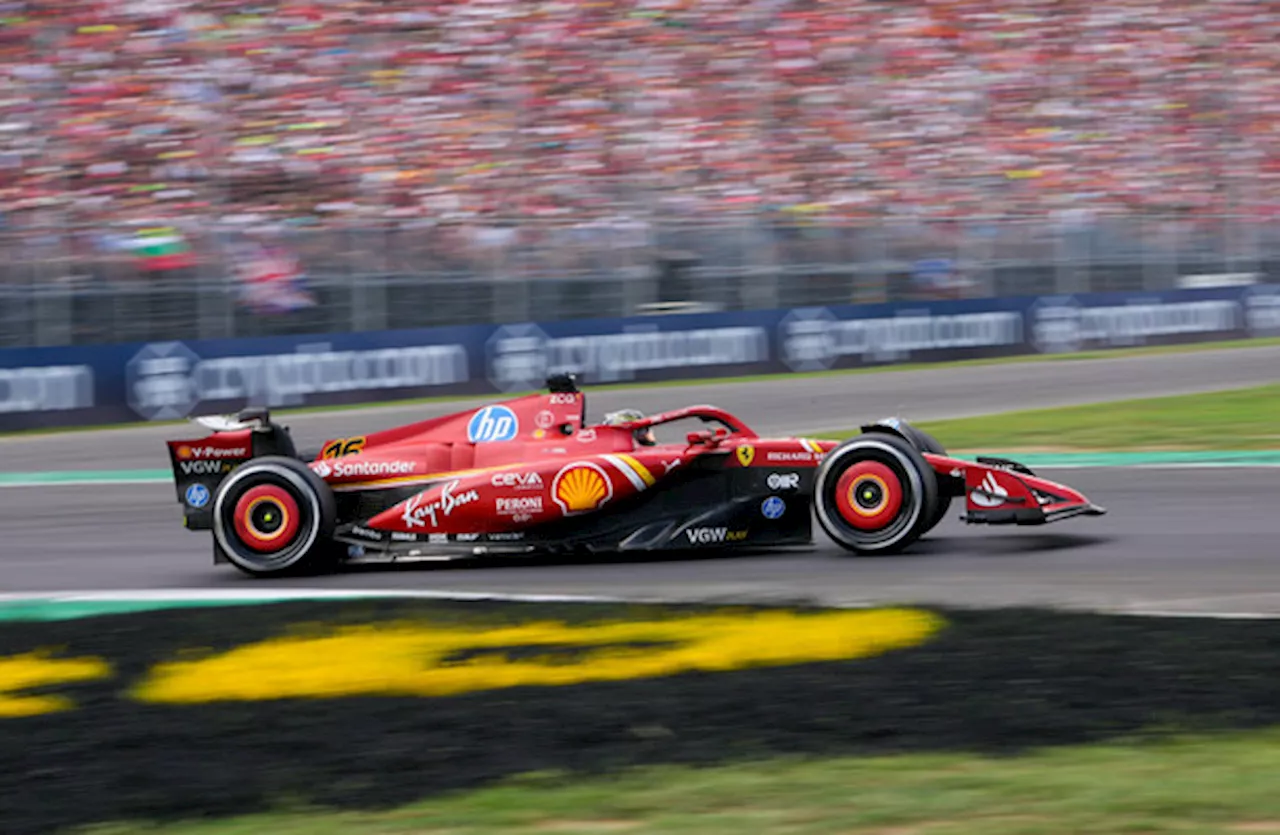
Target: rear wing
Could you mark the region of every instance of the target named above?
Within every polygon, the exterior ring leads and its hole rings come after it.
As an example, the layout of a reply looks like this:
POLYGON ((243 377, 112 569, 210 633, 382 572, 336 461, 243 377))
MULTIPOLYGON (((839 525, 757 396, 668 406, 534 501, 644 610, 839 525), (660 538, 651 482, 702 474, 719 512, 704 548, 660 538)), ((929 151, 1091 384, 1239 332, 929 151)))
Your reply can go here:
POLYGON ((271 422, 269 410, 263 408, 244 409, 235 416, 221 415, 193 417, 190 422, 211 431, 201 438, 166 441, 171 466, 174 476, 176 499, 183 506, 185 527, 198 530, 209 529, 212 519, 212 500, 220 483, 235 469, 245 462, 264 455, 283 455, 297 458, 297 453, 288 429, 271 422))

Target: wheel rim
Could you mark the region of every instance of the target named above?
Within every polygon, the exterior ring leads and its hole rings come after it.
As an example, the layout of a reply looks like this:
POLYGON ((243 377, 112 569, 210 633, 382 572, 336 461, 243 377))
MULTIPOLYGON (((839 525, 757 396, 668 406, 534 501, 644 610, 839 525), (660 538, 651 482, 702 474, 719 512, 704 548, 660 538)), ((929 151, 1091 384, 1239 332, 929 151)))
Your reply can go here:
POLYGON ((275 485, 268 484, 254 487, 246 491, 237 501, 233 510, 234 526, 238 537, 246 546, 259 553, 272 553, 282 550, 292 544, 300 527, 301 512, 295 499, 287 490, 275 485))
POLYGON ((891 524, 901 510, 904 490, 897 474, 889 467, 879 461, 862 461, 848 468, 836 482, 835 496, 837 512, 848 524, 860 531, 878 531, 891 524))
POLYGON ((907 457, 887 443, 869 439, 859 444, 836 452, 826 463, 827 469, 819 475, 815 499, 817 516, 827 533, 847 547, 866 552, 891 548, 906 537, 924 510, 921 503, 925 494, 921 477, 907 457))
POLYGON ((249 464, 232 474, 220 487, 214 501, 214 538, 229 561, 249 573, 270 574, 286 570, 306 557, 319 537, 323 513, 319 499, 303 475, 269 463, 249 464))

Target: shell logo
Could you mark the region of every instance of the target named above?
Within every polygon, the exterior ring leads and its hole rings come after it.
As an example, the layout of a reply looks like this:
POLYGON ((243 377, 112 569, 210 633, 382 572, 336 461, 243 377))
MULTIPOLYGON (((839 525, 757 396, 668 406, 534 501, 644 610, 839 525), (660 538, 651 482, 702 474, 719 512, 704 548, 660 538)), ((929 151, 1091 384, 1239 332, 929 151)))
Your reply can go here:
POLYGON ((186 460, 190 458, 192 454, 192 451, 190 447, 186 445, 182 445, 177 448, 176 453, 177 457, 182 460, 186 460))
POLYGON ((565 467, 556 475, 551 487, 552 497, 566 515, 580 514, 599 509, 613 497, 613 486, 605 471, 598 465, 587 462, 576 462, 565 467))

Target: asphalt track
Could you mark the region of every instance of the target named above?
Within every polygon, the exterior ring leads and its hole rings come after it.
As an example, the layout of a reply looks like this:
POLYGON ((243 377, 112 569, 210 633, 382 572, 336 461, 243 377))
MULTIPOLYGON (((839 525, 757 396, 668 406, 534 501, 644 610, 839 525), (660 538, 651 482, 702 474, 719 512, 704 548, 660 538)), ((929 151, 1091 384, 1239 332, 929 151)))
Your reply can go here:
MULTIPOLYGON (((965 605, 1041 604, 1134 611, 1280 613, 1280 522, 1280 469, 1045 469, 1044 474, 1076 486, 1112 511, 1107 517, 1071 520, 1042 528, 977 529, 949 519, 908 555, 871 559, 848 558, 821 535, 811 551, 716 558, 527 565, 461 564, 366 569, 291 581, 253 581, 228 568, 211 566, 207 536, 184 532, 172 488, 161 485, 68 486, 0 489, 0 592, 198 588, 260 592, 267 588, 425 589, 489 593, 594 595, 681 599, 767 600, 811 599, 830 603, 931 602, 965 605)), ((888 414, 924 419, 1238 387, 1280 380, 1280 347, 1115 359, 986 366, 687 388, 601 391, 587 397, 592 413, 626 404, 653 411, 702 400, 740 412, 760 431, 802 434, 847 426, 888 414)), ((183 428, 169 426, 84 434, 23 437, 0 441, 0 471, 164 467, 159 440, 180 436, 183 428)), ((454 404, 430 404, 337 414, 296 415, 289 421, 303 444, 445 411, 454 404)))
MULTIPOLYGON (((698 386, 587 389, 588 418, 597 418, 609 410, 631 406, 650 413, 697 403, 717 405, 739 415, 759 432, 804 435, 839 429, 893 415, 912 420, 928 420, 1131 398, 1182 394, 1266 384, 1280 381, 1280 346, 1096 359, 980 365, 893 372, 818 376, 698 386)), ((204 430, 181 424, 142 426, 91 433, 25 434, 0 439, 0 472, 101 469, 147 469, 168 466, 163 440, 204 435, 204 430)), ((281 418, 291 429, 301 449, 316 446, 325 440, 401 425, 487 401, 476 399, 399 405, 353 411, 298 413, 281 418)))

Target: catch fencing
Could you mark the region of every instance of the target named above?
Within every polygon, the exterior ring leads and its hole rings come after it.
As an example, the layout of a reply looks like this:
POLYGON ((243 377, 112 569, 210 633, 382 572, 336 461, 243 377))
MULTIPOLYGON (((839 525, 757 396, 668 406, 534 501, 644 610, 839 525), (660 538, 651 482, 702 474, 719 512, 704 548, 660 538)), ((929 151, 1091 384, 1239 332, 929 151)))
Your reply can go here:
POLYGON ((781 219, 757 216, 708 222, 705 218, 544 223, 523 221, 381 227, 281 228, 263 235, 213 224, 180 230, 192 260, 181 269, 151 269, 118 242, 136 231, 126 227, 12 229, 0 234, 0 347, 14 348, 364 332, 466 325, 634 316, 663 311, 734 312, 799 307, 1117 292, 1161 292, 1240 279, 1255 282, 1280 281, 1280 230, 1261 219, 1237 218, 962 219, 954 221, 781 219), (281 249, 296 266, 299 302, 264 306, 247 301, 245 273, 255 262, 246 251, 263 244, 281 249))

